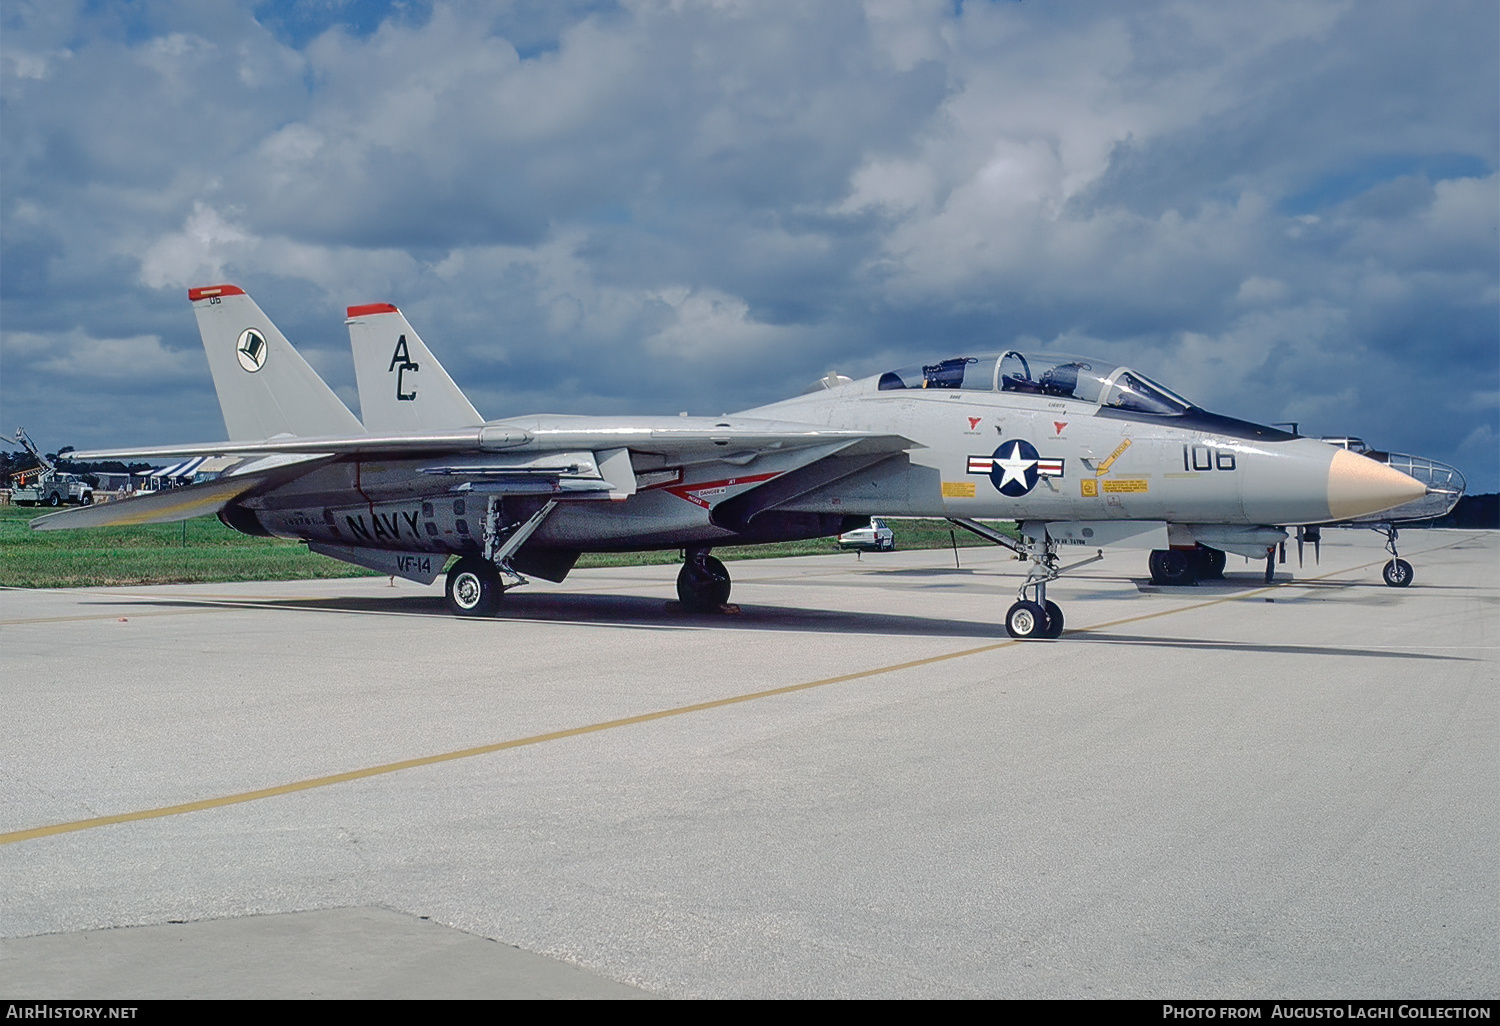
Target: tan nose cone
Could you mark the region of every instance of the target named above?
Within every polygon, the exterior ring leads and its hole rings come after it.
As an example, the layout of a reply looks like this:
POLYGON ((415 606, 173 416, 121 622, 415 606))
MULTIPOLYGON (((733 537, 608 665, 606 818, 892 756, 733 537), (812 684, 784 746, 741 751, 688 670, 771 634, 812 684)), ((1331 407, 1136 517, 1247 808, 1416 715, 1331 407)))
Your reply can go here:
POLYGON ((1393 508, 1424 496, 1427 487, 1415 479, 1367 457, 1340 449, 1335 451, 1328 475, 1328 500, 1331 516, 1336 520, 1349 519, 1393 508))

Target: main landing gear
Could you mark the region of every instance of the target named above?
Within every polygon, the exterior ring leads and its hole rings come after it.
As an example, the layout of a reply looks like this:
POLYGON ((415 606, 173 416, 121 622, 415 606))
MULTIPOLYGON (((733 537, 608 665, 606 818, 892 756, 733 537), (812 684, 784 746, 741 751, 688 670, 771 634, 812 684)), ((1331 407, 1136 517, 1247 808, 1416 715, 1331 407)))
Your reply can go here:
POLYGON ((1057 639, 1064 631, 1064 617, 1060 607, 1046 598, 1046 586, 1070 570, 1104 559, 1101 549, 1094 556, 1063 566, 1058 565, 1057 542, 1047 535, 1045 523, 1020 523, 1022 539, 1019 543, 987 526, 966 518, 949 518, 951 523, 1017 553, 1018 558, 1030 560, 1032 564, 1019 590, 1019 598, 1006 613, 1005 626, 1011 637, 1021 640, 1057 639))
POLYGON ((455 563, 446 576, 445 599, 451 613, 464 617, 489 617, 497 614, 505 589, 529 582, 510 565, 510 559, 557 506, 556 500, 550 500, 526 521, 501 526, 502 502, 499 496, 490 496, 484 520, 484 556, 463 556, 455 563), (506 576, 514 579, 514 584, 506 585, 506 576))
MULTIPOLYGON (((1007 632, 1014 638, 1025 640, 1040 639, 1056 639, 1061 635, 1064 625, 1064 618, 1059 606, 1048 600, 1041 604, 1023 599, 1013 604, 1007 612, 1006 621, 1007 632)), ((1038 588, 1044 589, 1045 585, 1037 585, 1038 588)))
POLYGON ((709 549, 704 547, 690 547, 685 553, 686 558, 677 578, 677 591, 682 607, 691 612, 715 612, 727 604, 731 590, 730 575, 722 562, 709 554, 709 549))
POLYGON ((1382 575, 1385 584, 1390 587, 1403 588, 1408 587, 1414 579, 1414 572, 1411 564, 1400 558, 1396 544, 1399 533, 1395 524, 1376 525, 1373 529, 1386 537, 1386 549, 1393 557, 1383 566, 1382 575))
POLYGON ((1019 600, 1007 611, 1005 624, 1008 633, 1014 638, 1022 640, 1057 639, 1064 631, 1064 617, 1060 607, 1046 598, 1046 585, 1071 570, 1103 559, 1102 550, 1097 550, 1095 556, 1059 567, 1056 542, 1048 536, 1044 525, 1022 524, 1023 548, 1020 554, 1032 562, 1028 574, 1019 589, 1019 600), (1030 530, 1039 530, 1040 538, 1028 536, 1030 530), (1033 593, 1028 601, 1027 592, 1033 593))
POLYGON ((1201 580, 1221 579, 1226 565, 1226 552, 1199 544, 1194 548, 1177 548, 1151 551, 1148 563, 1152 584, 1167 586, 1194 586, 1201 580))
POLYGON ((447 573, 445 595, 449 610, 456 615, 470 617, 492 617, 498 610, 504 587, 499 568, 484 558, 470 556, 459 559, 447 573))

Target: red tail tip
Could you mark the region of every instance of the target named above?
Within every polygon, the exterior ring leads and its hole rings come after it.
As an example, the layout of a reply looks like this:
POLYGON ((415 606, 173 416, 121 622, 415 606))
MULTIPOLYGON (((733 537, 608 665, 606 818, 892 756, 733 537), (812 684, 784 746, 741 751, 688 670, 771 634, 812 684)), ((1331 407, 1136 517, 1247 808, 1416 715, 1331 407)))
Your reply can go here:
POLYGON ((347 307, 347 317, 352 319, 358 317, 386 313, 394 313, 399 312, 396 306, 388 303, 376 303, 347 307))
POLYGON ((191 288, 188 291, 190 301, 195 302, 207 298, 230 295, 245 295, 244 290, 231 284, 220 284, 211 286, 191 288))

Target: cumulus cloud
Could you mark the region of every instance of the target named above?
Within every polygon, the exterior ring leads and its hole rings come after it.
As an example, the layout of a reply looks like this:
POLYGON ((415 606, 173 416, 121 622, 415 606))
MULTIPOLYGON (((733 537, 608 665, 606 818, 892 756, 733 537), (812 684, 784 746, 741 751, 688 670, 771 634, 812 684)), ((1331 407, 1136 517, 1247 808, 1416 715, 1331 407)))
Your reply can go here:
POLYGON ((150 288, 181 287, 215 282, 222 276, 224 264, 251 239, 247 234, 224 221, 217 211, 198 201, 181 231, 156 239, 141 256, 140 280, 150 288))
POLYGON ((3 339, 14 370, 28 374, 65 377, 111 384, 142 382, 158 385, 164 382, 177 382, 191 376, 190 361, 184 361, 182 353, 166 349, 159 337, 151 335, 122 338, 95 338, 78 328, 68 332, 53 334, 24 332, 6 333, 3 339))
MULTIPOLYGON (((1333 0, 1206 5, 1172 0, 1133 6, 874 0, 819 3, 655 2, 495 5, 468 0, 392 5, 162 0, 120 6, 18 3, 7 6, 0 55, 6 131, 0 142, 0 297, 5 300, 0 402, 44 429, 74 431, 66 399, 119 352, 84 340, 132 340, 149 359, 182 359, 198 345, 181 289, 221 279, 243 284, 338 389, 350 387, 343 306, 397 301, 484 413, 714 411, 776 400, 826 372, 867 373, 937 355, 1034 342, 1138 365, 1196 400, 1240 416, 1362 434, 1386 446, 1470 461, 1500 433, 1497 321, 1497 57, 1500 17, 1492 4, 1446 4, 1440 11, 1333 0), (46 375, 61 404, 19 386, 18 367, 46 375)), ((201 359, 177 380, 198 424, 162 422, 143 442, 214 436, 220 429, 201 359)), ((147 386, 121 372, 96 428, 118 442, 147 386)), ((1492 451, 1475 485, 1499 485, 1492 451)))

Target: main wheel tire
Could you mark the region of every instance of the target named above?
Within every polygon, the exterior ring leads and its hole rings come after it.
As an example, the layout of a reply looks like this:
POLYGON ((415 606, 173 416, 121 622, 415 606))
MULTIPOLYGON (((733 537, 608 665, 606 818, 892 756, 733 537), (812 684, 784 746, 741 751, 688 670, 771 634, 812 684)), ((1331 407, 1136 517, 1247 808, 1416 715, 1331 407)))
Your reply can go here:
POLYGON ((62 504, 61 497, 57 492, 52 492, 47 499, 47 505, 51 507, 57 507, 62 504))
POLYGON ((1153 584, 1169 586, 1188 586, 1197 584, 1197 572, 1196 559, 1179 550, 1153 550, 1148 561, 1153 584))
POLYGON ((81 505, 87 506, 93 504, 94 498, 92 492, 84 495, 81 501, 81 505))
POLYGON ((1013 604, 1007 612, 1005 622, 1006 628, 1011 637, 1022 640, 1044 638, 1049 625, 1048 615, 1044 607, 1034 602, 1022 600, 1013 604))
POLYGON ((1387 586, 1401 588, 1407 587, 1411 584, 1414 577, 1414 572, 1410 562, 1397 558, 1386 563, 1382 572, 1384 582, 1387 586))
POLYGON ((1213 580, 1222 579, 1227 560, 1226 553, 1222 550, 1200 545, 1197 551, 1198 561, 1198 576, 1200 580, 1213 580))
POLYGON ((1044 603, 1044 609, 1047 619, 1047 625, 1042 637, 1049 639, 1056 639, 1062 634, 1064 626, 1064 616, 1059 606, 1053 602, 1048 601, 1044 603))
POLYGON ((445 595, 449 609, 454 615, 469 617, 489 617, 497 613, 503 591, 503 585, 497 568, 489 561, 473 557, 466 557, 459 560, 447 573, 445 595))
POLYGON ((699 561, 691 560, 684 564, 678 575, 677 588, 679 600, 685 609, 695 612, 707 612, 716 611, 728 602, 732 584, 729 573, 720 560, 708 554, 699 561))

